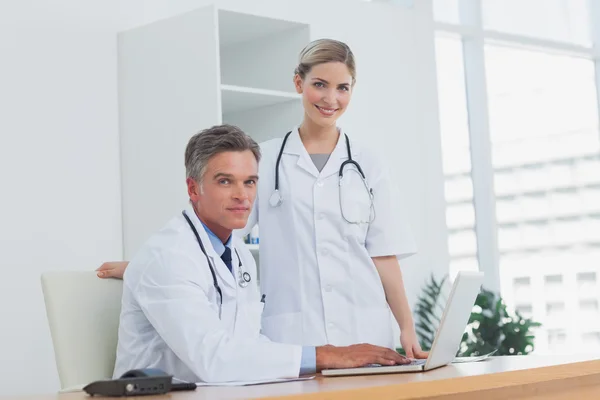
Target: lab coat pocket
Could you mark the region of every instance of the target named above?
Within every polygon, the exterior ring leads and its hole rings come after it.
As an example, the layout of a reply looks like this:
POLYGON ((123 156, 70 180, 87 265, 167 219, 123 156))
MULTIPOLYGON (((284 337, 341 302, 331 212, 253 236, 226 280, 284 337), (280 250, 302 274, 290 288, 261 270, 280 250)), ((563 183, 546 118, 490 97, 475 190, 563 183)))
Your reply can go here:
POLYGON ((370 206, 369 202, 354 201, 346 205, 346 206, 343 210, 343 215, 344 233, 346 237, 363 245, 366 243, 366 239, 369 226, 367 222, 369 217, 370 206))
POLYGON ((242 310, 244 317, 245 324, 243 334, 245 336, 256 337, 260 334, 261 326, 261 320, 264 307, 264 303, 260 302, 253 302, 244 306, 242 310))
POLYGON ((350 237, 354 237, 361 243, 365 243, 369 222, 374 218, 374 212, 372 205, 371 196, 368 189, 357 174, 353 172, 352 176, 345 176, 342 184, 340 187, 340 210, 343 221, 345 225, 345 234, 350 237))

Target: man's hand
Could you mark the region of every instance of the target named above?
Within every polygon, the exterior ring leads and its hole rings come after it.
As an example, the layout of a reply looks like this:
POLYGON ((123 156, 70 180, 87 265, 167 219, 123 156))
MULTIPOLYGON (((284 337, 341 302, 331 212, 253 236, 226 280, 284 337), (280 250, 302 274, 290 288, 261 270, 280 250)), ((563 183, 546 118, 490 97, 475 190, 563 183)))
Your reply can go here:
POLYGON ((324 369, 354 368, 364 366, 370 364, 393 365, 410 363, 411 361, 405 357, 390 349, 368 344, 358 344, 345 347, 337 347, 329 345, 316 347, 316 363, 317 371, 324 369))
POLYGON ((125 270, 129 263, 125 261, 121 262, 107 262, 102 264, 96 271, 98 271, 97 276, 101 278, 110 278, 123 279, 124 274, 125 270))
POLYGON ((425 359, 428 357, 428 352, 422 351, 421 347, 414 329, 401 332, 400 341, 401 345, 404 350, 406 355, 408 358, 425 359))

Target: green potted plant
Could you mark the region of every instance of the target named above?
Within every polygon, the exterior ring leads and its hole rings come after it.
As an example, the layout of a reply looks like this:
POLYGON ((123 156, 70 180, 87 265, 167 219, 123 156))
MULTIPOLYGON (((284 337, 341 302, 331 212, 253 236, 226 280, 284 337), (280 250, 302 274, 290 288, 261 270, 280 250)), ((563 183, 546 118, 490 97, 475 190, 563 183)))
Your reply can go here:
MULTIPOLYGON (((496 350, 496 355, 523 355, 528 354, 534 350, 534 342, 535 336, 532 329, 542 325, 517 313, 509 311, 499 295, 482 288, 477 298, 457 354, 463 356, 476 356, 486 354, 496 350)), ((432 274, 418 299, 414 310, 416 331, 422 348, 427 350, 431 348, 440 320, 446 302, 447 276, 438 281, 432 274)))

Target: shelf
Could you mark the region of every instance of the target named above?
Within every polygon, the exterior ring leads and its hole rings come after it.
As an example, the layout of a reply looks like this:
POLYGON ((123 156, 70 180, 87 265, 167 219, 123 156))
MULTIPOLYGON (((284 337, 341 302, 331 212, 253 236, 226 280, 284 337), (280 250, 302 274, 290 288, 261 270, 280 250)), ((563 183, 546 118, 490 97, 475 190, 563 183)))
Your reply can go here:
POLYGON ((292 101, 299 101, 301 97, 298 93, 286 92, 246 87, 230 85, 221 85, 222 99, 222 112, 224 115, 232 113, 242 112, 254 109, 292 101))
POLYGON ((224 47, 258 40, 279 35, 287 31, 298 29, 306 29, 307 25, 301 23, 235 12, 223 10, 218 10, 219 24, 219 35, 220 45, 224 47))
POLYGON ((257 244, 246 244, 246 247, 252 252, 258 252, 259 250, 259 245, 257 244))
POLYGON ((293 90, 293 73, 298 61, 298 53, 310 40, 310 27, 306 24, 248 14, 220 10, 218 14, 219 57, 220 61, 219 66, 222 84, 284 91, 293 90))

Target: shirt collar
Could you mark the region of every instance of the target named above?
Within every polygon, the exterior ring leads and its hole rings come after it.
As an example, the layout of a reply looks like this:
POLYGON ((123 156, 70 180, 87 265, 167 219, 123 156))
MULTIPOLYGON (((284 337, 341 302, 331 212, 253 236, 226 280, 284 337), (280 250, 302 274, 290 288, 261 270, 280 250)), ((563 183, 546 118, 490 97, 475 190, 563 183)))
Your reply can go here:
POLYGON ((212 246, 216 253, 220 256, 224 253, 225 249, 225 245, 231 249, 232 235, 230 236, 225 244, 200 220, 200 221, 208 236, 212 246))

